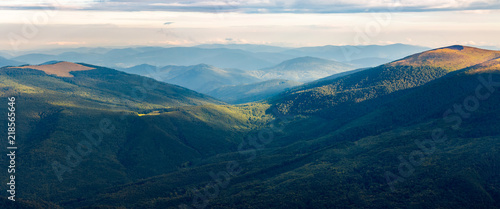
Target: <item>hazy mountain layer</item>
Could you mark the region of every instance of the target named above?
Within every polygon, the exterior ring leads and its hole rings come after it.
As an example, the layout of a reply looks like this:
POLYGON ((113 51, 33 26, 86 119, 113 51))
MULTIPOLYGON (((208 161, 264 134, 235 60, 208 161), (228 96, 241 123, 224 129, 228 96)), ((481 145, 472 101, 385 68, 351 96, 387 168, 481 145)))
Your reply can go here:
POLYGON ((264 80, 276 79, 293 80, 293 81, 306 82, 312 81, 329 76, 335 74, 351 70, 354 68, 349 65, 333 61, 318 58, 310 57, 301 57, 285 61, 275 66, 268 68, 263 69, 259 71, 255 72, 255 77, 256 76, 264 80))
POLYGON ((238 104, 263 100, 276 95, 286 90, 302 84, 302 83, 294 81, 282 80, 270 80, 267 81, 249 84, 232 86, 227 86, 221 87, 211 91, 207 92, 207 94, 214 97, 226 102, 233 104, 238 104))

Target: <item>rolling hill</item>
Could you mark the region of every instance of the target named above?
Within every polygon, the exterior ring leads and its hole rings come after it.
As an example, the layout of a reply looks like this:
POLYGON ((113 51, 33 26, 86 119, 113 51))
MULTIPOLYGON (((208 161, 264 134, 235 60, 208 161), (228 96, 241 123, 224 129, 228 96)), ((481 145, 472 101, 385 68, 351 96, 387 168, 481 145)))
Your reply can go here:
POLYGON ((390 64, 392 66, 420 66, 437 67, 452 71, 458 70, 478 64, 500 57, 500 52, 498 51, 487 50, 464 46, 456 45, 454 46, 446 47, 428 51, 407 57, 401 60, 396 61, 390 64))
POLYGON ((0 57, 0 67, 11 66, 17 66, 25 64, 25 63, 12 60, 7 59, 2 57, 0 57))
MULTIPOLYGON (((113 111, 100 100, 92 100, 86 105, 74 106, 51 102, 54 98, 50 90, 56 89, 67 94, 76 90, 60 84, 64 81, 87 88, 93 86, 101 90, 87 91, 94 98, 99 92, 114 87, 100 84, 111 74, 124 80, 117 86, 128 85, 142 77, 118 72, 105 68, 82 64, 95 70, 69 72, 75 77, 59 77, 46 74, 42 71, 19 68, 0 68, 0 83, 8 95, 17 95, 20 127, 19 143, 23 145, 19 166, 26 169, 19 173, 19 187, 23 189, 23 206, 37 208, 49 207, 74 208, 340 208, 500 208, 500 156, 497 151, 500 144, 500 108, 500 62, 494 51, 482 51, 485 55, 475 54, 479 49, 463 50, 467 47, 453 46, 429 51, 435 56, 414 55, 396 62, 372 68, 357 70, 303 85, 276 96, 267 102, 232 106, 214 104, 211 100, 201 105, 158 108, 138 105, 124 117, 122 112, 113 111), (111 134, 103 134, 102 143, 69 173, 65 173, 61 182, 51 170, 54 161, 65 162, 69 150, 83 143, 85 130, 94 130, 104 117, 116 127, 111 134), (463 57, 472 57, 464 64, 463 57), (89 73, 98 74, 90 78, 89 73)), ((150 104, 172 103, 168 99, 150 100, 148 95, 144 102, 150 104)), ((0 166, 6 166, 7 160, 2 160, 0 166)), ((168 97, 169 93, 153 92, 168 97)))
POLYGON ((206 93, 222 86, 246 84, 261 81, 257 78, 252 76, 248 72, 236 69, 222 69, 212 66, 204 64, 198 64, 200 65, 188 66, 167 66, 159 68, 149 65, 141 65, 126 69, 123 70, 123 71, 146 76, 165 82, 185 87, 202 93, 206 93))
MULTIPOLYGON (((124 185, 112 187, 93 195, 87 195, 82 199, 60 202, 64 207, 103 206, 142 208, 177 208, 181 207, 240 208, 335 208, 341 206, 345 208, 427 208, 431 207, 458 208, 500 208, 500 171, 500 156, 496 151, 499 145, 500 127, 496 121, 500 118, 500 110, 497 105, 500 101, 500 67, 494 61, 481 63, 452 72, 439 68, 402 66, 364 71, 344 76, 350 78, 357 73, 372 76, 363 80, 381 83, 376 75, 382 71, 396 71, 395 75, 406 71, 409 75, 417 69, 428 75, 435 69, 446 74, 430 79, 418 75, 413 79, 424 78, 420 85, 405 88, 378 97, 365 99, 364 94, 354 95, 362 99, 363 106, 353 106, 360 114, 350 115, 349 120, 318 115, 297 115, 292 118, 256 149, 245 149, 209 157, 194 166, 124 185), (238 171, 225 175, 228 163, 236 163, 238 171), (463 105, 465 112, 453 110, 457 105, 463 105), (475 96, 480 106, 466 103, 473 101, 475 96), (373 109, 362 109, 371 106, 378 107, 373 109)), ((390 75, 387 80, 388 85, 397 84, 390 75)), ((360 83, 360 90, 367 88, 360 83)), ((261 133, 253 132, 249 136, 257 135, 261 133)))
MULTIPOLYGON (((90 194, 98 190, 135 181, 190 166, 200 160, 218 154, 235 150, 243 134, 259 126, 262 121, 266 121, 264 114, 267 105, 224 106, 222 102, 207 96, 178 86, 156 81, 150 78, 130 74, 103 67, 80 63, 58 62, 45 65, 0 68, 0 96, 4 98, 12 96, 16 97, 17 144, 24 148, 16 151, 24 158, 18 160, 16 165, 23 166, 26 170, 16 175, 20 180, 17 185, 25 191, 19 207, 33 208, 58 207, 49 203, 79 199, 84 189, 90 194), (39 199, 48 200, 47 204, 39 199), (89 179, 96 179, 89 184, 89 179)), ((2 128, 7 128, 7 123, 2 119, 2 128)), ((1 179, 8 178, 5 172, 0 175, 1 179)), ((9 162, 2 157, 2 166, 9 162)), ((1 206, 7 204, 2 200, 1 206)))
POLYGON ((222 103, 208 96, 177 86, 156 81, 153 79, 125 73, 116 70, 85 64, 81 64, 66 62, 59 62, 54 64, 18 67, 7 67, 1 68, 0 75, 2 92, 1 96, 12 95, 25 95, 34 98, 38 98, 54 104, 63 104, 69 106, 109 108, 111 107, 119 109, 152 109, 173 107, 191 105, 214 104, 220 104, 222 103))

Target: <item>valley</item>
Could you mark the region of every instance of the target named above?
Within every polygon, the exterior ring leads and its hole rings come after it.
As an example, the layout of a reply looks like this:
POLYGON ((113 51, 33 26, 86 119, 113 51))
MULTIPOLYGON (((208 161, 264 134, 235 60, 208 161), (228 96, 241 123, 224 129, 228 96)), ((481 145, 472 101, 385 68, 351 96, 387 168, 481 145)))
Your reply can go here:
MULTIPOLYGON (((23 147, 19 152, 17 185, 24 190, 16 207, 23 208, 406 208, 500 208, 500 157, 498 153, 500 130, 500 93, 500 52, 458 45, 416 52, 396 58, 400 45, 385 47, 394 49, 391 62, 358 69, 354 63, 342 63, 330 60, 339 48, 327 47, 291 49, 243 45, 222 50, 248 50, 256 58, 261 53, 285 52, 302 57, 286 58, 279 63, 257 65, 239 70, 227 66, 204 64, 186 65, 166 65, 159 67, 153 63, 117 70, 83 62, 50 62, 42 65, 8 66, 0 68, 0 96, 16 96, 18 115, 18 141, 23 147), (81 160, 73 164, 69 156, 78 149, 91 149, 87 155, 80 154, 81 160), (83 144, 97 140, 101 142, 89 147, 83 144), (114 127, 98 133, 99 127, 114 127), (322 58, 303 57, 304 53, 322 58), (254 75, 261 68, 261 78, 254 75), (301 71, 309 71, 306 77, 301 71)), ((138 48, 133 53, 164 53, 174 49, 138 48)), ((213 50, 221 46, 204 46, 192 50, 213 50)), ((2 196, 1 208, 13 205, 2 196)), ((109 50, 108 54, 121 54, 129 50, 109 50)), ((378 47, 367 46, 369 54, 378 47)), ((0 173, 2 179, 8 178, 5 173, 0 173)), ((20 61, 32 55, 14 59, 20 61)), ((178 59, 161 54, 169 59, 178 59)))

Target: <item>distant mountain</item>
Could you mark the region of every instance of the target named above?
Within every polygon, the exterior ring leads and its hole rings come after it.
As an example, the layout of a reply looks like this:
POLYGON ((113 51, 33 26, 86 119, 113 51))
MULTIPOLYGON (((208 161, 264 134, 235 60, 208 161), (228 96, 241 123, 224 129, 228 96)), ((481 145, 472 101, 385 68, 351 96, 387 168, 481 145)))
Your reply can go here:
POLYGON ((167 66, 159 68, 149 65, 141 65, 126 69, 122 69, 126 72, 138 74, 150 77, 165 82, 185 87, 199 92, 206 93, 220 87, 230 85, 237 85, 253 83, 261 80, 249 74, 248 72, 236 69, 222 69, 212 66, 204 64, 188 66, 167 66))
POLYGON ((176 65, 180 65, 184 66, 205 63, 223 68, 236 68, 246 70, 255 70, 274 65, 279 63, 285 60, 293 58, 295 56, 278 53, 261 52, 255 53, 238 49, 215 48, 179 47, 164 48, 160 47, 138 47, 136 48, 112 49, 107 51, 103 50, 67 51, 58 55, 36 53, 23 55, 13 58, 13 60, 34 64, 38 64, 52 60, 63 60, 77 62, 91 63, 108 67, 117 68, 126 68, 142 64, 147 64, 157 66, 176 65))
POLYGON ((75 48, 60 48, 48 49, 34 50, 30 53, 35 53, 46 54, 55 55, 64 53, 69 52, 76 52, 88 54, 104 54, 114 49, 115 48, 99 47, 79 47, 75 48))
POLYGON ((407 56, 413 54, 427 50, 430 48, 425 47, 401 44, 394 44, 392 45, 377 45, 355 46, 345 45, 347 46, 330 46, 308 47, 293 49, 284 52, 282 53, 298 56, 309 56, 335 60, 342 62, 351 62, 356 65, 353 61, 361 59, 364 59, 364 66, 375 66, 380 62, 375 59, 373 63, 367 63, 371 60, 366 58, 381 58, 389 60, 396 60, 407 56))
POLYGON ((300 57, 289 60, 283 62, 273 67, 261 69, 260 71, 254 72, 256 76, 264 80, 275 79, 279 79, 292 80, 302 82, 306 82, 316 80, 330 75, 347 71, 354 69, 352 66, 345 64, 329 60, 311 57, 300 57))
POLYGON ((232 104, 239 104, 258 101, 261 100, 266 99, 288 89, 303 84, 295 81, 282 80, 276 79, 277 80, 272 80, 249 84, 240 85, 232 86, 224 86, 210 91, 206 93, 213 97, 232 104))
POLYGON ((370 58, 366 58, 356 59, 351 61, 348 63, 358 68, 376 67, 377 66, 388 63, 394 60, 386 58, 370 57, 368 57, 370 58))
POLYGON ((128 73, 133 74, 147 76, 158 72, 158 67, 156 66, 151 65, 147 64, 140 64, 142 65, 138 65, 128 68, 118 68, 118 70, 128 73))
POLYGON ((9 66, 17 66, 22 65, 27 63, 25 63, 16 61, 7 59, 2 57, 0 57, 0 67, 9 66))
POLYGON ((350 63, 357 67, 373 67, 381 63, 380 59, 391 60, 399 59, 412 54, 428 50, 428 48, 408 45, 398 44, 383 46, 369 45, 371 46, 325 46, 317 47, 289 48, 261 45, 248 45, 231 44, 227 45, 202 45, 195 47, 138 47, 118 49, 106 48, 85 48, 40 50, 12 58, 12 60, 32 64, 38 64, 53 60, 62 60, 74 62, 92 63, 92 64, 114 68, 127 68, 142 64, 147 64, 157 66, 175 65, 186 66, 204 63, 221 68, 235 68, 245 70, 256 70, 273 66, 287 60, 299 57, 315 57, 343 62, 350 63))
POLYGON ((265 45, 245 44, 205 44, 201 45, 197 45, 196 47, 210 49, 220 48, 233 49, 238 49, 256 53, 257 52, 258 52, 279 53, 290 49, 291 48, 274 46, 265 45))
POLYGON ((30 64, 35 65, 43 63, 54 60, 65 60, 63 59, 57 59, 57 56, 53 55, 45 54, 32 53, 34 54, 28 54, 15 57, 11 59, 20 62, 24 62, 30 64))
POLYGON ((39 64, 42 65, 50 65, 57 64, 62 62, 64 61, 60 61, 52 60, 54 61, 50 61, 39 64))

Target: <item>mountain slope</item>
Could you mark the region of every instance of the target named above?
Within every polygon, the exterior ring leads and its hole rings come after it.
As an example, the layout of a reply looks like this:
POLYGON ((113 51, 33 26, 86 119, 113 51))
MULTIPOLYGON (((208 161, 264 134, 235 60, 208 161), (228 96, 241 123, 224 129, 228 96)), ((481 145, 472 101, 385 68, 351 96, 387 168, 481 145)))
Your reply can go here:
MULTIPOLYGON (((500 128, 497 122, 500 118, 498 104, 500 100, 500 70, 495 63, 477 66, 450 73, 403 92, 397 97, 391 98, 378 108, 356 116, 343 125, 337 126, 338 118, 326 119, 316 116, 299 117, 289 123, 265 144, 265 149, 258 149, 254 159, 250 153, 235 152, 213 157, 195 167, 112 188, 98 195, 91 196, 82 201, 68 202, 67 206, 75 207, 103 202, 115 206, 170 208, 179 208, 183 203, 193 208, 205 204, 211 208, 335 208, 341 206, 345 208, 429 208, 433 207, 454 208, 500 208, 500 156, 497 151, 499 144, 500 128), (453 111, 452 118, 444 116, 446 112, 478 95, 478 87, 482 87, 480 104, 477 108, 469 106, 465 113, 453 111), (227 162, 237 162, 241 169, 237 174, 226 177, 223 173, 211 178, 207 171, 226 171, 227 162), (480 77, 493 81, 493 87, 482 81, 480 77), (463 115, 461 124, 457 126, 457 117, 463 115), (217 191, 210 194, 204 191, 217 191), (394 175, 387 178, 389 172, 394 175), (489 69, 485 72, 481 67, 489 69)), ((366 106, 378 105, 376 100, 365 100, 366 106)))
MULTIPOLYGON (((140 108, 136 111, 145 110, 142 114, 131 113, 127 117, 108 109, 98 109, 50 104, 44 107, 40 101, 50 101, 53 97, 35 91, 28 86, 12 85, 11 76, 6 74, 2 88, 12 93, 18 92, 19 128, 20 156, 19 167, 29 169, 19 173, 19 187, 24 189, 23 196, 30 200, 42 199, 39 207, 56 205, 66 208, 311 208, 500 208, 500 156, 497 151, 500 144, 500 108, 500 69, 497 58, 451 72, 446 69, 430 66, 386 65, 312 83, 294 89, 275 98, 279 103, 231 106, 209 105, 154 109, 140 108), (82 131, 95 130, 102 118, 108 119, 117 128, 110 134, 105 134, 100 145, 59 182, 50 167, 54 161, 65 162, 69 150, 84 143, 82 131), (291 108, 287 116, 274 111, 284 97, 291 108), (37 94, 44 100, 33 100, 37 94)), ((16 72, 25 75, 36 73, 53 78, 39 71, 18 68, 16 72)), ((96 70, 72 72, 73 78, 59 78, 65 80, 74 80, 86 72, 100 72, 96 70)), ((7 166, 8 161, 5 155, 0 165, 7 166)), ((0 72, 16 70, 3 67, 0 72)), ((3 121, 0 128, 5 129, 7 122, 3 121)))
POLYGON ((289 60, 283 62, 275 66, 268 68, 263 69, 254 73, 260 78, 264 80, 276 79, 293 80, 293 81, 306 82, 316 80, 334 74, 347 71, 352 69, 352 67, 346 64, 341 63, 329 60, 311 57, 300 57, 289 60))
POLYGON ((232 104, 238 104, 257 101, 269 98, 281 92, 296 86, 303 84, 298 82, 285 80, 270 80, 261 82, 248 84, 232 86, 224 86, 210 91, 206 93, 213 97, 232 104))
POLYGON ((126 69, 123 71, 131 72, 157 79, 161 81, 178 85, 200 92, 205 93, 220 87, 228 85, 237 85, 251 83, 259 81, 259 79, 252 76, 245 71, 234 69, 222 69, 204 64, 198 64, 200 65, 188 66, 167 66, 159 68, 149 65, 141 65, 126 69))
POLYGON ((396 61, 390 64, 392 66, 421 66, 438 67, 452 71, 458 70, 488 61, 500 57, 500 52, 498 51, 487 50, 476 48, 464 46, 455 45, 455 46, 446 47, 428 51, 407 57, 401 60, 396 61))
POLYGON ((384 96, 389 97, 398 95, 394 94, 403 90, 419 86, 446 75, 449 71, 461 69, 482 63, 498 56, 499 52, 459 46, 453 46, 429 51, 407 57, 407 58, 332 80, 328 80, 305 85, 285 93, 277 97, 272 100, 278 109, 284 113, 288 112, 292 114, 302 114, 323 113, 328 112, 328 117, 335 117, 353 114, 360 114, 362 113, 351 108, 357 106, 363 110, 378 108, 375 106, 361 106, 361 101, 376 99, 384 96))
POLYGON ((216 100, 207 96, 187 89, 172 85, 159 82, 149 78, 129 74, 106 68, 84 64, 78 64, 66 62, 61 62, 56 64, 32 66, 1 68, 0 73, 1 87, 5 90, 0 93, 6 95, 26 94, 30 96, 42 99, 48 97, 47 101, 54 104, 65 104, 69 106, 79 106, 84 107, 107 108, 112 107, 118 109, 152 109, 191 105, 196 105, 216 103, 221 103, 216 100), (47 75, 46 72, 50 73, 55 75, 47 75), (56 76, 58 74, 66 77, 56 76))
POLYGON ((0 67, 9 66, 17 66, 25 64, 24 62, 20 62, 12 60, 7 59, 2 57, 0 57, 0 67))
MULTIPOLYGON (((264 105, 224 106, 219 101, 207 96, 181 87, 156 81, 152 79, 97 66, 63 62, 64 68, 56 64, 18 68, 0 68, 0 96, 4 98, 12 96, 16 97, 16 143, 24 148, 15 151, 24 158, 18 159, 17 165, 24 167, 24 172, 18 172, 17 177, 25 180, 17 182, 17 186, 25 191, 23 198, 35 201, 42 199, 47 201, 60 203, 81 198, 83 194, 93 194, 97 191, 115 185, 127 184, 141 179, 170 172, 187 167, 207 157, 236 150, 239 142, 246 132, 259 126, 261 122, 267 120, 264 111, 268 106, 264 105), (43 70, 56 73, 69 73, 73 77, 62 77, 55 75, 47 75, 43 70), (73 71, 74 67, 87 67, 92 69, 81 69, 73 71)), ((7 129, 7 121, 5 116, 1 121, 1 129, 7 129)), ((8 178, 8 172, 1 173, 0 178, 8 178)), ((3 156, 0 164, 5 167, 7 162, 3 156)), ((40 201, 40 205, 51 205, 40 201)), ((6 109, 1 112, 7 114, 6 109)))

